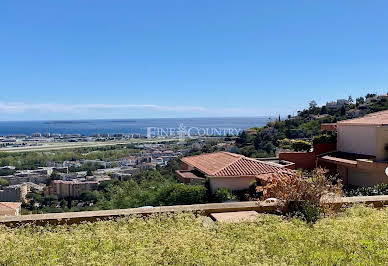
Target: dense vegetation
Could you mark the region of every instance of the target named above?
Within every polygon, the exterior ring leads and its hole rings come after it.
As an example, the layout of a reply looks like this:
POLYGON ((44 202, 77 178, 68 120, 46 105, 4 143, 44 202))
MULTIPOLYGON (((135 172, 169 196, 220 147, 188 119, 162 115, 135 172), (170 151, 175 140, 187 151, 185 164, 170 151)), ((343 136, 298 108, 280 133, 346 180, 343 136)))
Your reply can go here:
POLYGON ((29 193, 27 196, 31 201, 27 204, 22 205, 25 209, 24 213, 60 212, 90 210, 110 209, 133 208, 147 206, 155 206, 204 203, 208 201, 207 188, 201 185, 189 186, 179 183, 174 174, 175 170, 180 169, 180 164, 178 160, 171 160, 166 167, 159 167, 155 170, 149 170, 143 171, 127 180, 123 181, 114 180, 101 182, 97 191, 87 191, 81 194, 80 198, 67 198, 59 200, 56 196, 51 195, 46 197, 36 193, 29 193))
POLYGON ((358 205, 335 217, 324 218, 312 226, 296 219, 286 220, 274 215, 262 215, 254 222, 249 223, 204 225, 202 217, 196 217, 192 214, 156 215, 147 218, 135 217, 123 218, 113 221, 104 221, 68 226, 59 226, 7 228, 0 226, 0 265, 11 265, 168 265, 289 265, 385 265, 388 260, 388 222, 388 209, 376 210, 358 205))

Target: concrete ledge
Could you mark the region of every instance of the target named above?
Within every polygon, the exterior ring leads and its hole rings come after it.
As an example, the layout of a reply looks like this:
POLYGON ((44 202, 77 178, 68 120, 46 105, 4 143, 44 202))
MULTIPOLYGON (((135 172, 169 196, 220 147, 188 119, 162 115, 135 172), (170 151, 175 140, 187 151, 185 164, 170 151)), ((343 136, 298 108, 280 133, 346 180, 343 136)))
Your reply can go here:
POLYGON ((327 203, 341 206, 344 205, 359 204, 357 203, 368 204, 373 204, 374 207, 381 207, 387 205, 388 205, 388 195, 380 195, 378 196, 365 196, 349 197, 333 198, 328 200, 327 203))
POLYGON ((85 221, 92 221, 109 219, 119 217, 123 217, 131 215, 147 215, 164 213, 187 212, 199 213, 204 215, 208 215, 211 213, 228 212, 241 211, 255 211, 263 213, 271 213, 275 212, 278 206, 273 203, 251 201, 249 202, 223 203, 197 204, 193 205, 183 205, 167 206, 148 208, 117 209, 113 210, 91 211, 76 212, 58 213, 40 214, 16 216, 12 216, 0 217, 0 223, 9 226, 16 226, 29 223, 38 225, 55 224, 70 224, 79 223, 85 221))
MULTIPOLYGON (((246 202, 224 203, 194 204, 196 205, 184 205, 166 206, 150 208, 142 208, 122 209, 95 211, 40 214, 16 216, 10 216, 0 217, 0 224, 8 226, 17 226, 25 224, 43 225, 50 224, 54 225, 65 224, 75 224, 87 221, 91 221, 104 220, 132 215, 140 215, 145 216, 153 214, 187 212, 197 213, 203 215, 209 215, 212 213, 218 213, 244 211, 255 211, 259 213, 275 213, 280 205, 276 202, 272 203, 252 201, 246 202)), ((331 198, 325 201, 328 204, 332 204, 338 207, 359 203, 372 204, 376 207, 380 207, 388 205, 388 195, 383 196, 348 197, 336 198, 331 198)))

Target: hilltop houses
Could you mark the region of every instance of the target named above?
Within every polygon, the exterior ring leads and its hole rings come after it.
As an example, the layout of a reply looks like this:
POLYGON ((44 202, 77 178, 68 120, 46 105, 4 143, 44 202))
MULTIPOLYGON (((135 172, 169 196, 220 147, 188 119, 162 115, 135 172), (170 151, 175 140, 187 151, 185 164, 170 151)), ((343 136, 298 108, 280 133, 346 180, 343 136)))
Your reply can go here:
POLYGON ((345 99, 339 99, 336 101, 326 103, 326 108, 329 109, 339 109, 343 107, 344 106, 349 104, 349 101, 345 99))

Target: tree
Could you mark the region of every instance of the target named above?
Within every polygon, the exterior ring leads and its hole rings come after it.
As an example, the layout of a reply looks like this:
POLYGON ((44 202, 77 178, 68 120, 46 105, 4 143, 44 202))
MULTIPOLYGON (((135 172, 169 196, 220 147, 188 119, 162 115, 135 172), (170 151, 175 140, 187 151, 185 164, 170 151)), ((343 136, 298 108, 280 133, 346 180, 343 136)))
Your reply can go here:
POLYGON ((358 106, 365 103, 364 97, 358 97, 360 98, 356 98, 356 106, 358 106))
POLYGON ((242 131, 237 138, 236 141, 237 144, 245 144, 247 141, 248 136, 247 135, 245 131, 242 131))
POLYGON ((311 109, 315 109, 317 106, 317 104, 315 100, 312 100, 309 104, 309 108, 311 109))
POLYGON ((91 169, 87 169, 87 176, 93 176, 93 171, 91 169))
POLYGON ((99 194, 99 192, 97 191, 85 191, 80 195, 80 199, 83 201, 88 202, 93 202, 93 203, 97 202, 99 194))
POLYGON ((270 142, 268 142, 264 145, 264 149, 268 154, 272 154, 275 150, 276 149, 274 145, 270 142))
POLYGON ((345 106, 342 106, 340 112, 341 116, 343 116, 347 113, 346 112, 345 106))
POLYGON ((5 179, 0 177, 0 188, 3 187, 10 185, 9 184, 9 182, 5 179))
POLYGON ((257 134, 254 140, 254 146, 257 151, 260 147, 262 142, 261 134, 257 134))
POLYGON ((348 98, 348 102, 351 103, 353 103, 353 99, 352 96, 349 96, 348 98))
POLYGON ((329 113, 327 112, 327 108, 324 104, 324 106, 322 106, 320 113, 321 115, 329 113))

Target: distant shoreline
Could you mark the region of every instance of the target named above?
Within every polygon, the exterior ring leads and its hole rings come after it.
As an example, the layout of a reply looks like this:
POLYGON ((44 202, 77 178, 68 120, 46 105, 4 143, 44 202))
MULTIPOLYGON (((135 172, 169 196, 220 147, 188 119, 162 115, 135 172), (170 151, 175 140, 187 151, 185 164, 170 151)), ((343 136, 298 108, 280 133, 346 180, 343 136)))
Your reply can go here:
POLYGON ((236 117, 222 118, 218 117, 216 118, 168 118, 146 119, 130 119, 88 120, 73 120, 33 121, 4 121, 0 122, 0 136, 19 135, 26 135, 30 136, 35 133, 66 134, 80 134, 86 136, 91 136, 94 134, 136 134, 147 135, 147 128, 178 128, 182 125, 186 127, 209 128, 237 128, 243 130, 253 127, 264 126, 272 119, 268 117, 236 117))

